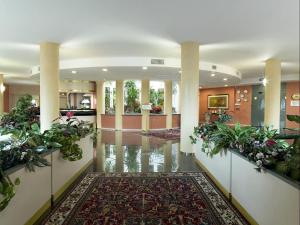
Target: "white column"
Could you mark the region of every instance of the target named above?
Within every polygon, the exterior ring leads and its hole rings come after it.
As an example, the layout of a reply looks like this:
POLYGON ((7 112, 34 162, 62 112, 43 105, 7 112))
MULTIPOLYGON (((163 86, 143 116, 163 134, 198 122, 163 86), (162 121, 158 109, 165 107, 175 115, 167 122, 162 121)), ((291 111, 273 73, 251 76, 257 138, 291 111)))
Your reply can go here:
MULTIPOLYGON (((150 81, 148 80, 142 80, 141 91, 141 103, 142 105, 150 102, 150 81)), ((147 110, 142 110, 142 130, 144 131, 148 131, 149 129, 149 122, 150 124, 149 118, 150 112, 147 110)))
POLYGON ((166 128, 168 129, 172 129, 172 90, 172 82, 171 80, 167 80, 166 82, 165 80, 165 87, 164 104, 164 109, 166 116, 166 128))
POLYGON ((189 136, 192 134, 194 127, 198 125, 198 121, 199 101, 198 97, 199 83, 199 44, 194 42, 186 42, 181 44, 181 71, 182 69, 181 78, 180 105, 181 109, 181 146, 181 151, 187 153, 193 153, 193 148, 189 136))
POLYGON ((275 59, 270 59, 266 61, 265 70, 265 77, 266 81, 264 101, 265 106, 264 113, 264 126, 269 126, 275 129, 279 129, 280 127, 280 103, 281 97, 280 99, 281 81, 281 64, 279 60, 275 59))
POLYGON ((123 81, 121 80, 117 80, 116 83, 116 102, 115 119, 115 129, 117 130, 121 130, 122 128, 122 117, 124 110, 124 101, 123 97, 124 93, 123 88, 123 81))
POLYGON ((172 141, 167 141, 165 145, 164 146, 164 172, 172 172, 172 141))
POLYGON ((150 153, 149 155, 150 148, 150 144, 149 137, 143 136, 142 137, 142 146, 141 163, 141 171, 144 172, 149 172, 149 163, 150 153))
POLYGON ((5 91, 4 83, 3 74, 0 74, 0 117, 4 112, 4 89, 5 91))
POLYGON ((120 131, 116 131, 115 133, 115 137, 116 153, 116 172, 124 172, 124 152, 122 144, 122 132, 120 131))
POLYGON ((99 133, 97 139, 96 157, 96 168, 97 172, 105 172, 105 145, 102 141, 102 135, 103 134, 99 133))
POLYGON ((40 114, 41 132, 42 132, 50 128, 53 120, 59 117, 59 44, 55 43, 47 42, 40 44, 40 114))
POLYGON ((105 103, 104 97, 105 99, 104 86, 104 81, 102 80, 100 81, 96 81, 96 100, 97 106, 96 104, 97 118, 97 127, 98 129, 102 127, 101 124, 101 114, 104 114, 105 107, 104 103, 105 103))

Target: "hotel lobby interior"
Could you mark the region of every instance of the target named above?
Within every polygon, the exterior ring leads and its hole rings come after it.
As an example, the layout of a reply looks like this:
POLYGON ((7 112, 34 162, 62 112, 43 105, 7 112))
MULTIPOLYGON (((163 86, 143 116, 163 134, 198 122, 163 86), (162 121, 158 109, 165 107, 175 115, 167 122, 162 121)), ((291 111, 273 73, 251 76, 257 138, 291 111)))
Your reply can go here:
POLYGON ((299 63, 299 0, 282 1, 278 0, 227 1, 167 0, 161 1, 121 0, 61 0, 41 1, 0 0, 0 225, 249 225, 300 225, 300 86, 299 63))

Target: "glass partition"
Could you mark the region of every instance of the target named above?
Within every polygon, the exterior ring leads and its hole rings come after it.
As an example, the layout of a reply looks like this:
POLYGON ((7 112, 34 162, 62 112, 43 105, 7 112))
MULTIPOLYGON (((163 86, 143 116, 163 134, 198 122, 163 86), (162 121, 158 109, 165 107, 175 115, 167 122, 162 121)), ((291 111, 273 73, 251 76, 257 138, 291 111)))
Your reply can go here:
POLYGON ((133 80, 128 80, 124 81, 124 113, 127 114, 141 113, 141 103, 140 105, 141 99, 141 81, 133 80))
POLYGON ((180 95, 179 90, 180 92, 179 85, 179 81, 173 81, 172 88, 172 113, 178 113, 180 112, 179 105, 179 97, 180 95))
POLYGON ((116 82, 114 81, 107 81, 104 83, 105 93, 105 114, 113 114, 115 113, 116 95, 116 82))
POLYGON ((150 81, 150 102, 152 105, 152 109, 150 112, 154 114, 162 114, 164 109, 163 110, 164 104, 164 82, 162 81, 150 81))

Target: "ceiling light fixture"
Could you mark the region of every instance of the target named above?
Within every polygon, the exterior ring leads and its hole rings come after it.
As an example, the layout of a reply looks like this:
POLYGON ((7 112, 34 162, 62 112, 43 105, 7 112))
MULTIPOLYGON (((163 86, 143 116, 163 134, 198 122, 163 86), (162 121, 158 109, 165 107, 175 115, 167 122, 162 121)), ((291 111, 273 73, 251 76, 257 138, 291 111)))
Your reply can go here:
POLYGON ((78 72, 74 70, 71 71, 72 74, 76 74, 78 72))
POLYGON ((213 73, 212 72, 211 77, 214 77, 215 75, 215 73, 213 73))
POLYGON ((142 68, 143 70, 147 70, 149 68, 147 66, 143 66, 142 68))
POLYGON ((227 78, 223 78, 224 81, 227 81, 229 79, 227 78))
POLYGON ((4 93, 4 92, 6 88, 3 83, 0 85, 0 92, 3 93, 4 93))
POLYGON ((265 78, 262 80, 263 86, 266 86, 268 82, 266 78, 265 78))
POLYGON ((223 86, 228 87, 227 83, 226 85, 223 86))
POLYGON ((102 70, 103 72, 107 72, 109 70, 107 68, 103 68, 102 70))

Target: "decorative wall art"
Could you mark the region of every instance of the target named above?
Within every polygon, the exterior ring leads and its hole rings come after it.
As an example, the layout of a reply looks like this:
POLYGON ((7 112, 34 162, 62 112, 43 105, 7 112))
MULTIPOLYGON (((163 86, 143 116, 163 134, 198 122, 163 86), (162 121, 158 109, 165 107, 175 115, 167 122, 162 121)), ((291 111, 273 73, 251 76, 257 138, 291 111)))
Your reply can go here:
POLYGON ((208 109, 228 109, 229 100, 228 95, 229 94, 224 94, 220 95, 209 95, 208 98, 208 109))
POLYGON ((248 102, 248 90, 244 89, 244 90, 237 89, 236 92, 235 102, 235 106, 238 107, 240 106, 242 102, 248 102))

